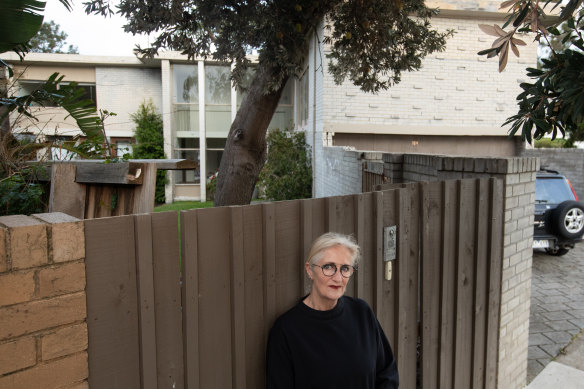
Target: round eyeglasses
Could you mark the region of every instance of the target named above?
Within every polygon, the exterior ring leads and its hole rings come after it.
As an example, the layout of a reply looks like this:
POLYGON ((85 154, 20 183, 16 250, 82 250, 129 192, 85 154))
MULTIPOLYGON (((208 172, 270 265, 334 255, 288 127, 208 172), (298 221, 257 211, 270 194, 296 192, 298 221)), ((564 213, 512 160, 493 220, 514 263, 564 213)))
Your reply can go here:
MULTIPOLYGON (((310 266, 315 266, 321 268, 323 275, 328 276, 326 277, 331 277, 335 275, 337 271, 337 266, 333 263, 329 263, 321 266, 319 265, 313 264, 310 266)), ((347 278, 351 277, 356 269, 352 266, 348 265, 340 265, 340 272, 343 277, 347 278)))

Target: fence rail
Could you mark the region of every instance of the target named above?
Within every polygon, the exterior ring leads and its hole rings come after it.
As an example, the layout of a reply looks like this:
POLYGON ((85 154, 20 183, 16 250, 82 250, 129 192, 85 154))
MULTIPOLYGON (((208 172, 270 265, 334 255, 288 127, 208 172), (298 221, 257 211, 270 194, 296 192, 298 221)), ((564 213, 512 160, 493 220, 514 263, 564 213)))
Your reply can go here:
POLYGON ((417 381, 425 388, 494 388, 496 384, 502 229, 503 221, 501 181, 489 179, 410 184, 398 189, 347 196, 196 210, 177 213, 149 214, 85 220, 87 280, 90 386, 97 388, 260 388, 264 386, 265 347, 268 331, 276 317, 295 304, 306 291, 307 281, 302 264, 313 240, 327 230, 354 234, 363 250, 363 260, 347 288, 347 294, 365 299, 372 306, 390 341, 397 357, 401 388, 416 388, 417 381), (383 268, 383 226, 398 226, 397 258, 394 262, 392 280, 385 280, 383 268))

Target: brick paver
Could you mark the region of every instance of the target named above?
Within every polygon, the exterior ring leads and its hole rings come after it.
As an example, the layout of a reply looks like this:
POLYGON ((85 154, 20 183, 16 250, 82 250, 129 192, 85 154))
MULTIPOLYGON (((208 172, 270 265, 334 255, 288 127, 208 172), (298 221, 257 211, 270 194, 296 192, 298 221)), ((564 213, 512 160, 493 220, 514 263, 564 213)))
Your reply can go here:
POLYGON ((579 333, 584 327, 584 242, 562 257, 555 257, 547 255, 544 251, 534 250, 532 274, 532 287, 529 338, 528 361, 528 383, 532 380, 549 362, 559 355, 570 342, 573 336, 579 333))

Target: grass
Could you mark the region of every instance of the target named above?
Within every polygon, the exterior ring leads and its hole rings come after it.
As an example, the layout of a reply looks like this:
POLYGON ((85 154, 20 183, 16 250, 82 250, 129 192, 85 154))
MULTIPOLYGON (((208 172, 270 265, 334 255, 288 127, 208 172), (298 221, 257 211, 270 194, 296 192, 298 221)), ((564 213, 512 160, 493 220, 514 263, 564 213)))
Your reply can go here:
POLYGON ((179 201, 169 204, 165 204, 158 206, 154 207, 154 212, 178 211, 185 210, 201 208, 210 208, 214 206, 212 201, 203 202, 195 201, 179 201))

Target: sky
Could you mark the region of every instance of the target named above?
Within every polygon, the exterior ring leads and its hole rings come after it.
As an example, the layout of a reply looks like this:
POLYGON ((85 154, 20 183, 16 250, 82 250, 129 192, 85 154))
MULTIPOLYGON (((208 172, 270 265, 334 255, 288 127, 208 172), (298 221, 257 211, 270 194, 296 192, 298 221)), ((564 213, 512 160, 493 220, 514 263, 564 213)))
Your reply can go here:
POLYGON ((129 33, 124 33, 122 26, 125 24, 125 19, 117 15, 107 18, 95 15, 88 15, 84 13, 83 0, 73 0, 73 9, 70 13, 58 0, 48 0, 44 12, 44 21, 52 20, 60 25, 60 29, 68 34, 67 45, 72 44, 78 46, 79 54, 86 55, 132 56, 135 56, 132 51, 136 44, 147 47, 148 39, 144 36, 134 36, 129 33))

